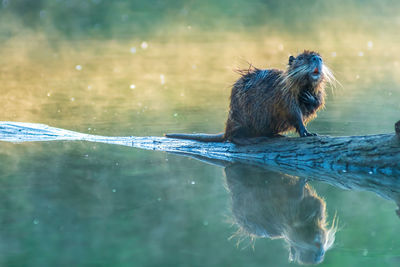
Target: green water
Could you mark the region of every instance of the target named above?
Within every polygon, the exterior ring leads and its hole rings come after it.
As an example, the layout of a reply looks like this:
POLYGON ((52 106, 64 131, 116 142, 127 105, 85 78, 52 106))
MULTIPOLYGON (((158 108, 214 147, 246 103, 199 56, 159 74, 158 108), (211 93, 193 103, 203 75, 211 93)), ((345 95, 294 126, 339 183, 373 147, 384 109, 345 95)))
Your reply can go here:
MULTIPOLYGON (((230 87, 238 76, 233 70, 247 67, 246 60, 261 68, 284 68, 290 55, 309 49, 318 50, 341 84, 334 89, 328 88, 327 106, 308 127, 310 131, 330 135, 357 135, 392 132, 400 113, 400 39, 398 35, 398 3, 394 1, 297 1, 237 1, 173 2, 149 1, 18 1, 1 1, 0 18, 0 121, 19 121, 40 123, 91 134, 129 136, 161 135, 166 132, 221 132, 226 119, 230 87)), ((80 142, 50 142, 44 143, 0 144, 0 266, 290 266, 288 244, 281 239, 258 238, 255 242, 243 241, 237 247, 238 236, 228 239, 238 230, 232 210, 232 197, 223 168, 180 156, 111 145, 80 142)), ((344 190, 322 182, 310 181, 310 185, 326 205, 327 222, 331 223, 335 213, 339 221, 334 245, 326 254, 321 266, 399 266, 400 260, 400 220, 395 211, 398 205, 392 200, 383 198, 372 192, 344 190)))

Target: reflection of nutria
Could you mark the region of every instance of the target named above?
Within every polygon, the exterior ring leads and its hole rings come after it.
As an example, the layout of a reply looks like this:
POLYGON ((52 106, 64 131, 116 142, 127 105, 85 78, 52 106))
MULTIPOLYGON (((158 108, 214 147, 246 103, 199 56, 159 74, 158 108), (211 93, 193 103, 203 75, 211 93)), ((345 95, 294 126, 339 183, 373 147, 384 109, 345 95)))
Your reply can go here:
POLYGON ((285 174, 270 171, 257 167, 240 164, 235 164, 225 168, 227 183, 232 199, 232 209, 234 221, 239 226, 238 237, 248 236, 253 237, 267 237, 273 239, 283 238, 289 246, 290 260, 304 264, 315 264, 323 261, 325 253, 334 243, 336 228, 334 220, 331 227, 327 228, 325 203, 305 181, 285 174))
POLYGON ((316 112, 324 106, 324 98, 325 94, 324 87, 326 81, 331 82, 334 78, 331 72, 323 63, 322 59, 317 52, 305 51, 296 57, 290 56, 286 71, 274 69, 263 69, 251 68, 245 71, 239 71, 243 76, 234 84, 231 94, 229 115, 226 124, 225 134, 167 134, 166 137, 207 141, 232 141, 238 143, 243 142, 243 138, 264 137, 269 137, 295 129, 301 137, 315 135, 308 132, 304 125, 316 116, 316 112))

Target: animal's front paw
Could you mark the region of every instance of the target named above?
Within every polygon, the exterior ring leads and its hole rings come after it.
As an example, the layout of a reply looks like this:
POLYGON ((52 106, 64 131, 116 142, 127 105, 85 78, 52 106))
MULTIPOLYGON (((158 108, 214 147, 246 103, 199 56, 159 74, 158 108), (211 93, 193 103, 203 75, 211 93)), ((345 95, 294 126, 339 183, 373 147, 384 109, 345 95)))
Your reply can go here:
POLYGON ((306 91, 307 92, 303 92, 300 96, 300 101, 306 104, 311 105, 318 105, 318 102, 316 98, 311 93, 306 91))
POLYGON ((304 131, 301 133, 300 132, 300 137, 306 137, 313 136, 317 136, 317 134, 315 133, 311 133, 306 130, 304 131))

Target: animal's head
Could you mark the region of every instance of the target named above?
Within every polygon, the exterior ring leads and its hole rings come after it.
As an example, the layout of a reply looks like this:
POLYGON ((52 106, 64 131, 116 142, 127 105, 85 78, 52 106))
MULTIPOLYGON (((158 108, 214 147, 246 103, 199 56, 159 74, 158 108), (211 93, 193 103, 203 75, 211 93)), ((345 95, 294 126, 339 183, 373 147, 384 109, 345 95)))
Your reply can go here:
POLYGON ((316 264, 320 263, 324 260, 325 252, 332 247, 335 239, 335 235, 337 227, 334 219, 330 228, 326 228, 326 217, 325 202, 316 195, 311 195, 306 197, 302 200, 295 220, 293 221, 291 226, 286 229, 285 237, 284 237, 289 246, 290 254, 289 259, 300 264, 316 264))
POLYGON ((296 85, 301 87, 306 85, 310 85, 314 87, 318 87, 325 82, 332 83, 336 80, 335 79, 332 73, 329 69, 324 63, 322 58, 317 52, 305 50, 304 52, 295 57, 290 55, 286 75, 284 81, 291 85, 296 85))

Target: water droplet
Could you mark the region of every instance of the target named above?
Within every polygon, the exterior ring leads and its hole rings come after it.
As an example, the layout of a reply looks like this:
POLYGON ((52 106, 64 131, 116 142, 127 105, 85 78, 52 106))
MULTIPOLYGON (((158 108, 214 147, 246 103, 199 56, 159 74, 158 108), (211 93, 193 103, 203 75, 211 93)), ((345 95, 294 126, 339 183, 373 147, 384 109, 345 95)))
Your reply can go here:
POLYGON ((373 172, 371 171, 367 172, 370 174, 373 174, 373 172))
POLYGON ((75 99, 73 96, 70 100, 71 100, 72 102, 76 100, 75 99))
POLYGON ((38 225, 39 224, 39 220, 35 219, 33 220, 33 224, 38 225))
POLYGON ((131 53, 134 54, 136 53, 136 47, 131 47, 130 50, 131 53))
POLYGON ((176 113, 174 113, 173 116, 176 117, 179 115, 176 113))
POLYGON ((348 171, 346 170, 342 170, 343 173, 346 173, 348 171))
POLYGON ((124 14, 121 16, 121 20, 123 21, 127 21, 129 17, 128 15, 124 14))
POLYGON ((368 41, 367 43, 368 49, 372 49, 373 47, 373 42, 372 41, 368 41))
POLYGON ((46 15, 46 11, 45 10, 41 10, 39 13, 40 18, 44 18, 46 15))
POLYGON ((116 189, 112 189, 112 191, 114 194, 117 190, 116 189))
POLYGON ((116 162, 115 165, 118 166, 119 164, 120 163, 116 162))
POLYGON ((84 157, 87 158, 90 156, 87 154, 85 154, 84 157))
POLYGON ((332 52, 331 55, 332 57, 336 57, 337 55, 337 53, 336 52, 332 52))
POLYGON ((157 198, 157 201, 161 201, 162 200, 159 196, 159 198, 157 198))
POLYGON ((203 221, 203 225, 206 226, 210 225, 209 224, 208 221, 203 221))
POLYGON ((193 28, 191 27, 193 26, 189 25, 188 24, 187 29, 191 30, 193 28))
POLYGON ((48 94, 47 92, 47 96, 50 97, 51 95, 50 91, 48 94))
POLYGON ((194 185, 197 183, 195 181, 191 181, 191 184, 194 185))
POLYGON ((136 86, 133 84, 131 84, 130 87, 130 89, 135 89, 136 86))
POLYGON ((141 43, 141 48, 143 49, 147 49, 148 47, 148 43, 144 41, 144 42, 141 43))
POLYGON ((361 78, 360 77, 358 74, 354 77, 357 79, 361 78))
POLYGON ((359 50, 358 55, 359 57, 363 57, 364 56, 364 52, 360 51, 359 50))
POLYGON ((91 129, 89 126, 88 130, 90 131, 91 129))
POLYGON ((160 74, 160 80, 161 84, 165 84, 165 78, 164 74, 160 74))
POLYGON ((367 256, 368 254, 368 250, 366 249, 364 249, 362 253, 363 256, 367 256))
POLYGON ((189 11, 188 10, 187 8, 183 8, 181 11, 181 12, 185 17, 187 15, 189 11))
POLYGON ((76 65, 75 69, 79 71, 82 70, 82 66, 80 65, 76 65))

